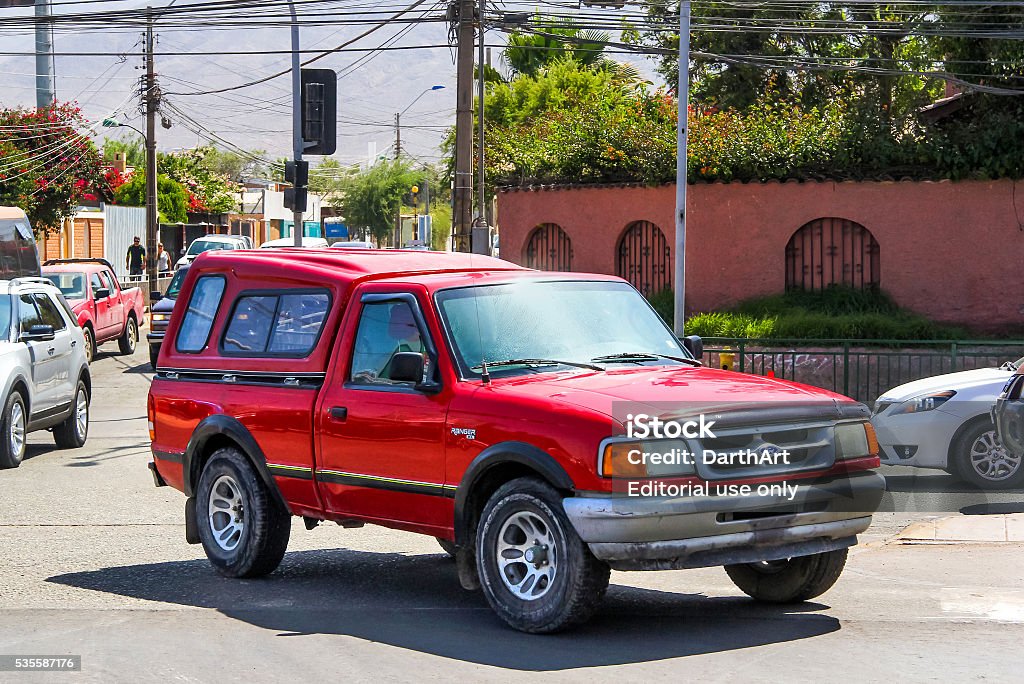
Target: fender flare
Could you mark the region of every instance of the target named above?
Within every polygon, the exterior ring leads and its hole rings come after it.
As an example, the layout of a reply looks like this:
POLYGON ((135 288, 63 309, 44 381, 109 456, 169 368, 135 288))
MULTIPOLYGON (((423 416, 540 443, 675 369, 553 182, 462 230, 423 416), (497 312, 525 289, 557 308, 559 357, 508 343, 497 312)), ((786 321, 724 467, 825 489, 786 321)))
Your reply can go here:
MULTIPOLYGON (((11 377, 6 385, 3 396, 0 401, 6 402, 10 394, 19 383, 25 387, 25 410, 30 412, 34 397, 30 396, 32 392, 32 384, 26 376, 20 372, 11 377)), ((0 408, 4 405, 0 403, 0 408)))
POLYGON ((469 533, 470 520, 467 506, 478 482, 493 467, 510 463, 524 466, 535 472, 551 485, 560 490, 575 491, 574 483, 565 470, 554 457, 535 446, 524 442, 509 441, 495 444, 485 449, 475 457, 466 469, 456 490, 454 512, 454 522, 455 540, 458 545, 464 545, 469 533))
POLYGON ((227 437, 237 445, 244 456, 248 459, 275 499, 286 511, 290 509, 279 490, 267 465, 265 455, 248 429, 235 418, 221 414, 217 414, 208 417, 200 422, 194 430, 183 456, 183 483, 184 493, 189 497, 194 497, 194 484, 198 481, 200 474, 197 469, 198 457, 204 450, 210 439, 219 436, 227 437))

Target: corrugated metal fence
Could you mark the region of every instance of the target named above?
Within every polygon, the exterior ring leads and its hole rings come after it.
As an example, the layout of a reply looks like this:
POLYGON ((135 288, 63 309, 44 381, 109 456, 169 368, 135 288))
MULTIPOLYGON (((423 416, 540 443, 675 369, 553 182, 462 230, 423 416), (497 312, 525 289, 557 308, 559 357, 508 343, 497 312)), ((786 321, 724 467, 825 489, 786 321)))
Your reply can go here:
POLYGON ((127 281, 128 273, 125 267, 125 257, 128 247, 132 244, 134 237, 139 236, 145 245, 146 227, 146 210, 142 207, 133 207, 106 205, 105 210, 106 221, 105 228, 104 257, 112 264, 119 279, 123 282, 127 281))

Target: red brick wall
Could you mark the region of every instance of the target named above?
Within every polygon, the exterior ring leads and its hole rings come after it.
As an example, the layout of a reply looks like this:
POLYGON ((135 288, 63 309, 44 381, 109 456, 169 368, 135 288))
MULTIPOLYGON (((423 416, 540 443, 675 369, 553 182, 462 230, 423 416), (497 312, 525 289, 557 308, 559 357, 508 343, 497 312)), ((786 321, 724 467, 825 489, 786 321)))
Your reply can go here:
MULTIPOLYGON (((811 220, 827 217, 845 218, 865 226, 880 244, 881 287, 901 305, 939 321, 965 324, 982 330, 1024 329, 1024 269, 1020 267, 1024 246, 1024 187, 1015 189, 1013 180, 986 182, 853 182, 831 183, 698 184, 688 186, 686 305, 689 312, 719 309, 746 298, 781 292, 785 285, 785 247, 793 233, 811 220)), ((558 223, 573 241, 573 270, 615 274, 617 242, 628 224, 642 219, 659 225, 671 246, 674 242, 674 185, 650 188, 638 187, 506 191, 498 194, 498 222, 502 258, 521 264, 529 235, 539 223, 558 223)))

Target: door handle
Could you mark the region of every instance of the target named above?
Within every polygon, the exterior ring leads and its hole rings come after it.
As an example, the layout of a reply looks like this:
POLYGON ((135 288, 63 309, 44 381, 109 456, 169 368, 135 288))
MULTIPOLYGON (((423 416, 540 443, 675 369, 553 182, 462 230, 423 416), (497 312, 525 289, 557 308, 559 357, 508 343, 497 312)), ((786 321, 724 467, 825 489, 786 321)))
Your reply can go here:
POLYGON ((340 421, 345 421, 347 418, 347 407, 332 407, 329 411, 330 418, 340 421))
POLYGON ((72 348, 76 347, 77 343, 77 341, 76 340, 72 340, 70 344, 70 345, 72 348))
POLYGON ((55 352, 55 348, 53 347, 49 347, 51 348, 48 348, 47 352, 49 356, 53 356, 55 352))

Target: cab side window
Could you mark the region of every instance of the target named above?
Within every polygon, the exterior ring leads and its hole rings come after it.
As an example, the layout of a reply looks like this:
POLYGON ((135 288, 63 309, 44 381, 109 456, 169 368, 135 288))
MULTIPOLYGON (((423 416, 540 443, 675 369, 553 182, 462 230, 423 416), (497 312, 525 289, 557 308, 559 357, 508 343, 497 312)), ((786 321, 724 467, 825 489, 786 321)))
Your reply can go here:
POLYGON ((179 352, 198 353, 206 347, 225 287, 226 282, 224 276, 203 276, 198 279, 192 291, 187 308, 178 333, 176 343, 179 352))
POLYGON ((115 275, 110 270, 104 270, 103 275, 104 281, 113 294, 119 291, 120 289, 119 283, 115 275))
POLYGON ((94 272, 90 276, 90 283, 93 295, 95 297, 96 292, 101 289, 106 287, 101 280, 99 274, 94 272))
POLYGON ((411 386, 415 383, 394 381, 390 379, 391 358, 399 352, 412 352, 425 353, 426 348, 410 304, 406 301, 369 303, 364 304, 361 313, 353 351, 350 380, 353 384, 374 385, 411 386))
POLYGON ((18 305, 19 329, 21 333, 27 333, 32 326, 44 324, 37 308, 32 294, 25 293, 19 296, 18 305))
POLYGON ((36 293, 34 296, 36 305, 41 319, 42 324, 52 326, 55 331, 65 330, 66 323, 57 306, 45 293, 36 293))

